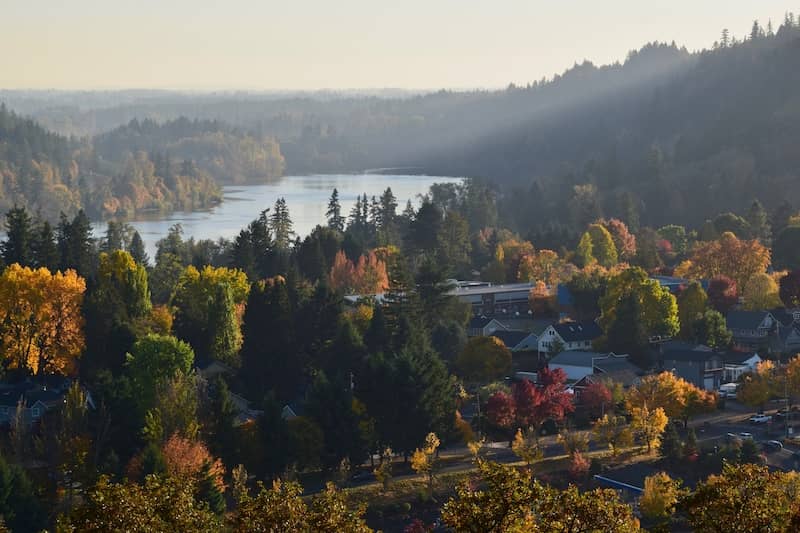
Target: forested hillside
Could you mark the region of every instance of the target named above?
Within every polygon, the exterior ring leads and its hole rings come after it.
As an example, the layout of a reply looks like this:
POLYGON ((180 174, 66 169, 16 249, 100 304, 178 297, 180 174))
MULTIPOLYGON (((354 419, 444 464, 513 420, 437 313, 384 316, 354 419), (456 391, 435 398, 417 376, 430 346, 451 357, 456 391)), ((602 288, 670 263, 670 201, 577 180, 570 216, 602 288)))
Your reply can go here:
POLYGON ((73 215, 83 208, 92 218, 131 216, 138 211, 168 211, 178 209, 192 210, 207 207, 221 200, 220 188, 209 173, 197 167, 191 159, 175 160, 167 154, 157 151, 147 153, 135 145, 116 160, 101 161, 89 140, 69 139, 47 131, 32 120, 20 117, 0 104, 0 209, 7 210, 16 205, 27 208, 45 220, 57 221, 61 213, 73 215))
POLYGON ((285 162, 275 138, 254 135, 233 129, 218 121, 181 119, 160 123, 150 120, 139 121, 134 119, 126 125, 96 137, 93 143, 98 156, 109 161, 123 161, 126 155, 137 151, 162 152, 168 157, 194 161, 198 168, 207 172, 217 180, 239 183, 262 181, 279 176, 283 173, 285 162))

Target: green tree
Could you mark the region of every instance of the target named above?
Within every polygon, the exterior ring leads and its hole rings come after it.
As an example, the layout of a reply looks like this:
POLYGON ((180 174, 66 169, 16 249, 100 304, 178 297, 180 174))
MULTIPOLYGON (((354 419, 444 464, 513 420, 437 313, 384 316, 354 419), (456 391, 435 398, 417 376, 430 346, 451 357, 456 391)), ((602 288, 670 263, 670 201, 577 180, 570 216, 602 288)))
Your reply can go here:
POLYGON ((33 222, 26 209, 15 205, 12 209, 7 212, 5 224, 6 238, 0 245, 3 260, 6 265, 17 263, 23 266, 32 266, 32 249, 34 241, 34 231, 33 222))
POLYGON ((701 285, 698 282, 694 281, 678 295, 677 300, 679 321, 680 325, 680 336, 685 339, 691 339, 693 336, 693 325, 705 312, 707 300, 707 296, 701 285))
POLYGON ((683 456, 683 444, 681 441, 674 424, 668 424, 661 438, 661 442, 659 451, 662 456, 675 463, 681 460, 683 456))
POLYGON ((589 225, 587 232, 591 238, 592 246, 592 250, 591 255, 593 255, 599 264, 605 268, 609 268, 617 264, 618 260, 618 253, 612 237, 608 230, 601 224, 596 223, 589 225))
POLYGON ((771 236, 771 230, 768 218, 768 215, 763 206, 758 199, 754 199, 746 214, 746 219, 750 228, 752 237, 758 239, 763 243, 769 244, 771 236))
POLYGON ((58 246, 61 258, 60 265, 61 270, 73 269, 80 275, 86 278, 91 276, 95 262, 95 244, 92 234, 92 230, 90 222, 84 211, 80 210, 70 222, 63 213, 58 226, 57 235, 58 246))
POLYGON ((326 213, 328 227, 343 233, 344 230, 345 220, 341 213, 341 206, 339 200, 339 195, 338 190, 334 188, 329 201, 326 213))
POLYGON ((582 236, 578 244, 575 254, 575 262, 577 266, 582 268, 591 265, 597 261, 593 255, 593 242, 590 234, 586 231, 582 236))
POLYGON ((692 337, 695 342, 705 345, 717 350, 726 349, 732 343, 732 333, 727 327, 727 323, 722 314, 713 309, 708 309, 692 323, 692 337))
POLYGON ((46 527, 47 513, 36 496, 35 488, 27 476, 26 471, 20 466, 10 464, 0 455, 0 514, 8 527, 13 531, 28 532, 39 531, 46 527))
POLYGON ((128 251, 134 259, 137 264, 148 267, 149 259, 145 249, 144 243, 138 231, 134 231, 130 240, 128 251))
POLYGON ((219 516, 225 512, 226 506, 224 495, 217 484, 214 476, 211 471, 211 463, 206 460, 203 465, 198 477, 197 494, 197 498, 200 502, 204 502, 208 507, 210 511, 219 516))
POLYGON ((638 303, 639 318, 645 332, 649 336, 674 336, 679 330, 678 310, 675 298, 667 288, 661 286, 657 280, 649 278, 644 270, 635 267, 631 267, 610 278, 605 295, 600 300, 601 314, 599 322, 607 334, 616 319, 618 304, 623 301, 625 296, 632 295, 638 303))
POLYGON ((157 387, 161 383, 172 378, 177 372, 188 376, 194 361, 194 353, 188 344, 173 337, 153 334, 149 334, 136 342, 127 358, 126 366, 133 385, 134 397, 143 413, 155 405, 157 387))
POLYGON ((511 367, 511 352, 498 338, 492 336, 488 337, 474 337, 470 339, 465 347, 456 359, 455 364, 460 376, 469 382, 486 383, 502 377, 507 374, 511 367))
POLYGON ((469 236, 469 227, 467 221, 458 212, 448 211, 445 216, 437 237, 438 241, 437 255, 440 266, 451 274, 463 272, 468 264, 471 247, 469 236))
POLYGON ((280 250, 288 250, 291 241, 294 234, 293 225, 286 202, 284 198, 279 198, 274 205, 273 211, 269 219, 270 228, 273 238, 274 245, 280 250))
POLYGON ((778 269, 794 269, 800 267, 800 226, 790 225, 779 232, 773 244, 773 266, 778 269))

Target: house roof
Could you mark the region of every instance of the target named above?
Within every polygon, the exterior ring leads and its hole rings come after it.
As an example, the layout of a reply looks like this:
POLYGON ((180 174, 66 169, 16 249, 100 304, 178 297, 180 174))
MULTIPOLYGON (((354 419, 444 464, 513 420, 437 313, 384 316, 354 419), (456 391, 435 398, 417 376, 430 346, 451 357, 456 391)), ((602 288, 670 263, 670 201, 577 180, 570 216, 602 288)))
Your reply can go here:
POLYGON ((708 352, 713 350, 706 345, 690 343, 678 340, 670 340, 660 344, 660 349, 662 353, 666 353, 674 351, 703 351, 708 352))
POLYGON ((770 311, 753 311, 733 310, 728 312, 726 319, 727 327, 732 330, 756 330, 763 321, 766 316, 770 314, 770 311))
POLYGON ((574 342, 590 340, 594 340, 602 335, 602 331, 596 323, 592 322, 562 322, 564 323, 553 324, 553 327, 560 337, 566 342, 574 342))
POLYGON ((759 355, 755 352, 729 351, 722 354, 722 359, 725 364, 742 364, 746 361, 759 355))
POLYGON ((607 354, 596 352, 571 350, 569 351, 563 351, 552 358, 548 364, 553 365, 584 366, 590 368, 593 366, 593 359, 606 357, 607 354))
POLYGON ((769 311, 775 319, 785 326, 791 326, 794 322, 794 318, 792 310, 790 310, 783 308, 777 308, 769 311))
POLYGON ((629 370, 635 373, 640 373, 641 371, 637 366, 630 362, 627 355, 619 355, 609 354, 609 357, 593 361, 595 369, 605 373, 610 373, 623 370, 629 370))
POLYGON ((505 329, 507 327, 495 318, 491 317, 479 316, 481 317, 473 317, 470 321, 468 327, 470 329, 482 329, 484 328, 493 321, 496 321, 498 325, 505 329))
POLYGON ((463 286, 458 286, 448 292, 448 295, 455 296, 473 295, 494 294, 513 292, 528 292, 534 287, 533 283, 502 284, 497 285, 479 283, 463 286))
POLYGON ((674 361, 693 362, 706 361, 715 357, 720 357, 716 352, 703 350, 673 350, 663 354, 663 361, 674 361))
POLYGON ((522 331, 497 331, 492 333, 492 336, 496 337, 504 343, 507 348, 512 349, 522 342, 529 334, 529 333, 522 331))

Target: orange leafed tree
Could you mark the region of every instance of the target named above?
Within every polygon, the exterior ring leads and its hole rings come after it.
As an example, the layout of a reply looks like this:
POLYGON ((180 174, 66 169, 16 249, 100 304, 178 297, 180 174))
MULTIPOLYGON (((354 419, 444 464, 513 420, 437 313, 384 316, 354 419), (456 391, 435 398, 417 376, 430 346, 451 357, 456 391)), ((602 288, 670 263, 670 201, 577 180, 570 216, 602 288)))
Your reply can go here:
POLYGON ((374 251, 361 256, 355 264, 347 258, 343 251, 339 251, 335 257, 333 265, 329 274, 329 282, 332 288, 348 293, 365 294, 375 294, 384 292, 389 286, 388 275, 385 262, 379 258, 374 251))
POLYGON ((706 242, 696 247, 690 261, 681 265, 680 273, 694 279, 709 279, 725 275, 735 281, 741 293, 746 290, 747 284, 754 275, 765 272, 771 261, 770 250, 762 245, 758 240, 740 240, 732 232, 724 232, 718 240, 706 242))
POLYGON ((171 477, 190 483, 196 481, 206 463, 210 465, 210 473, 219 490, 224 491, 224 483, 223 478, 225 470, 221 461, 212 456, 203 442, 185 438, 176 433, 165 442, 161 450, 167 472, 171 477))
POLYGON ((10 368, 28 368, 33 374, 54 373, 70 375, 75 373, 78 359, 85 344, 81 311, 86 286, 85 281, 72 270, 53 274, 46 268, 33 269, 14 264, 7 268, 0 277, 0 334, 5 362, 10 368))

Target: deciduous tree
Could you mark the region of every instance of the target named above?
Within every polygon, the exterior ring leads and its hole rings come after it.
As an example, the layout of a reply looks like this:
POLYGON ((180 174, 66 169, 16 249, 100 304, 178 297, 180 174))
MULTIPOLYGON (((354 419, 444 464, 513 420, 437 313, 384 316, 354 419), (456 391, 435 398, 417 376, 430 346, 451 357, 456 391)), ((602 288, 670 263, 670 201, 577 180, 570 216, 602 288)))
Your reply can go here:
POLYGON ((469 382, 488 382, 506 375, 510 369, 512 357, 509 349, 496 337, 472 337, 456 359, 455 365, 459 375, 469 382))

